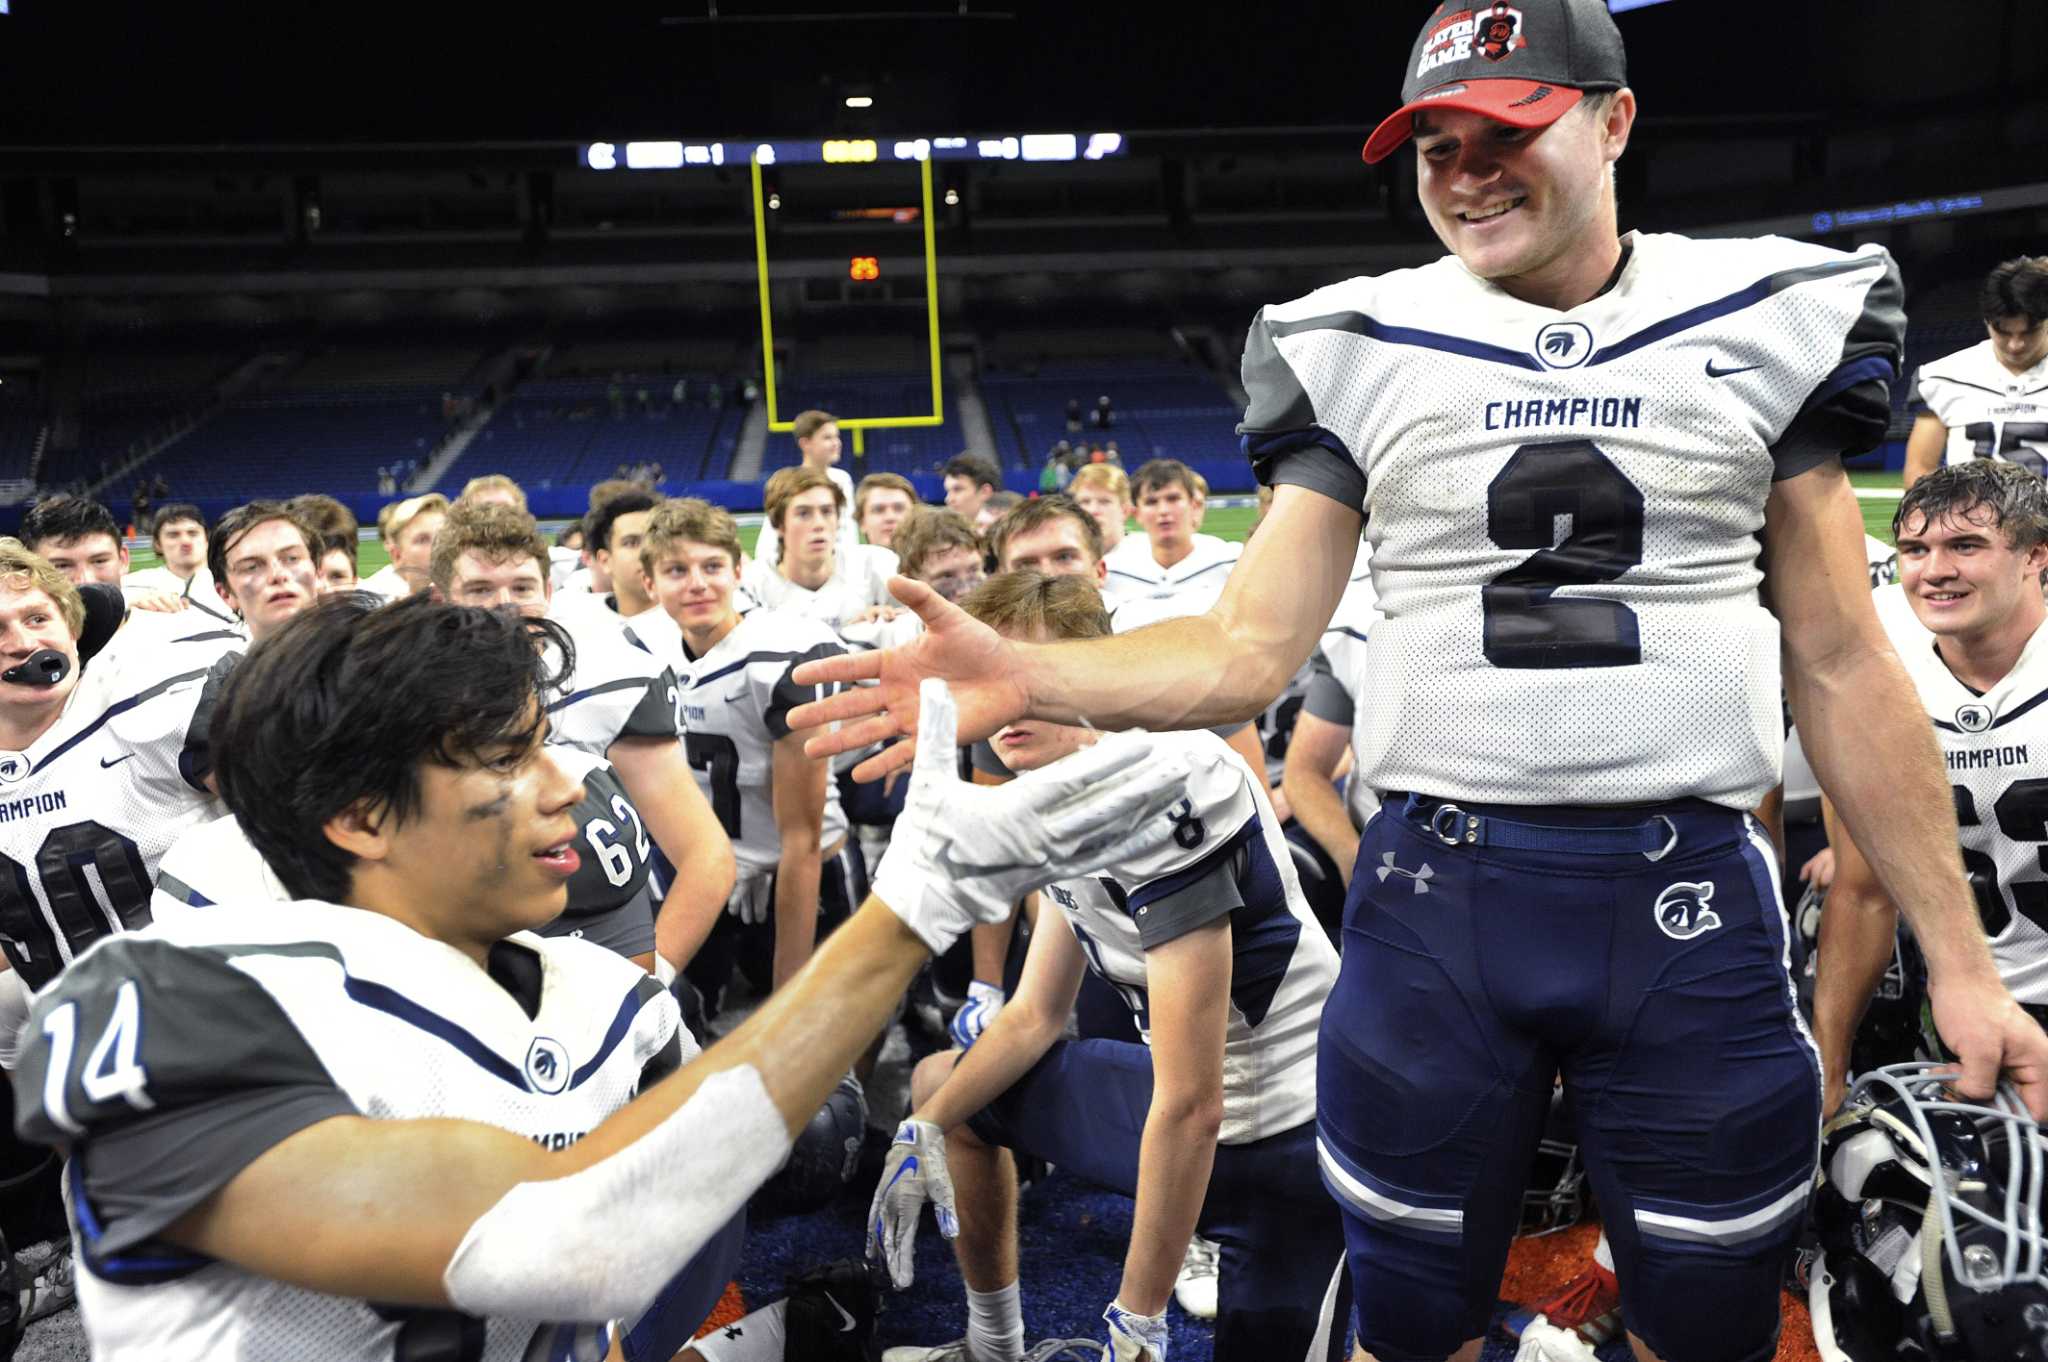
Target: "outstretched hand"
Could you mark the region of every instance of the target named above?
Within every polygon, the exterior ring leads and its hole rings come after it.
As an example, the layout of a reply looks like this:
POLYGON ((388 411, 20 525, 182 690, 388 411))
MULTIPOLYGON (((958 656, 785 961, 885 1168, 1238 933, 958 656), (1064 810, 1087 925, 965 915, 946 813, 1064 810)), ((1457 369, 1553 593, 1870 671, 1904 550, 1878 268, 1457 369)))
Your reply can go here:
POLYGON ((1028 693, 1022 679, 1018 647, 968 615, 925 584, 900 576, 891 579, 890 591, 921 618, 925 631, 904 647, 814 660, 797 667, 792 678, 798 686, 873 681, 875 685, 852 685, 830 697, 797 707, 788 717, 792 728, 809 728, 839 722, 838 730, 823 729, 805 742, 806 753, 814 757, 832 756, 896 738, 913 739, 888 746, 853 769, 856 780, 873 780, 909 765, 914 755, 920 682, 931 677, 946 681, 958 707, 958 737, 963 743, 986 737, 1027 713, 1028 693))

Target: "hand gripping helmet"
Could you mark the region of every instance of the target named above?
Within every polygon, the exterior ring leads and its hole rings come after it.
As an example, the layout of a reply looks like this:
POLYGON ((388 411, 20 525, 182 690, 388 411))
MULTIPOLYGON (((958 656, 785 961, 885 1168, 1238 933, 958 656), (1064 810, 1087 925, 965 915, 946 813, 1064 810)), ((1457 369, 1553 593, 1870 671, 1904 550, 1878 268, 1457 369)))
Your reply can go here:
POLYGON ((2048 1239, 2042 1232, 2041 1208, 2048 1139, 2009 1086, 1984 1106, 1952 1098, 1944 1088, 1954 1069, 1932 1063, 1890 1065, 1861 1075, 1825 1135, 1815 1217, 1822 1250, 1810 1271, 1808 1294, 1815 1335, 1823 1361, 2048 1362, 2048 1239))
POLYGON ((1535 1155, 1523 1201, 1520 1234, 1531 1236, 1548 1234, 1569 1228, 1583 1220, 1586 1209, 1585 1185, 1586 1173, 1580 1154, 1576 1126, 1560 1088, 1554 1091, 1551 1106, 1535 1155))

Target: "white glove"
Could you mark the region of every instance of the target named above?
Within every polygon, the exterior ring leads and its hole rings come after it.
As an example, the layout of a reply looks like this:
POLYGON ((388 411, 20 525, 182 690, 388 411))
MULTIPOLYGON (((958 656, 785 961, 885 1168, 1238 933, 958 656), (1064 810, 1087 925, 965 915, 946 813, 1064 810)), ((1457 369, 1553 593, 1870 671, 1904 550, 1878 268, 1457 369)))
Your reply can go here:
POLYGON ((977 981, 970 982, 966 1001, 955 1013, 949 1025, 949 1034, 954 1044, 963 1050, 968 1049, 1000 1012, 1006 1000, 1006 993, 1001 987, 977 981))
POLYGON ((910 1287, 914 1279, 914 1245, 922 1206, 930 1200, 940 1233, 948 1240, 957 1237, 958 1227, 953 1188, 946 1160, 943 1132, 931 1122, 910 1118, 901 1122, 895 1134, 870 1211, 868 1257, 883 1261, 897 1290, 910 1287))
POLYGON ((1172 836, 1176 825, 1160 815, 1181 798, 1190 769, 1185 746, 1163 744, 1145 732, 1115 733, 1060 761, 996 787, 962 782, 957 771, 956 704, 942 681, 932 678, 921 683, 917 750, 904 811, 895 823, 890 846, 873 878, 872 890, 938 955, 978 922, 1003 922, 1025 895, 1055 881, 1092 874, 1112 861, 1147 854, 1172 836))
POLYGON ((724 910, 744 924, 754 925, 767 921, 772 909, 773 873, 765 870, 753 870, 742 866, 724 910))
POLYGON ((1104 1319, 1107 1324, 1111 1358, 1116 1362, 1166 1362, 1169 1339, 1169 1332, 1165 1311, 1152 1316, 1135 1315, 1114 1301, 1104 1311, 1104 1319))

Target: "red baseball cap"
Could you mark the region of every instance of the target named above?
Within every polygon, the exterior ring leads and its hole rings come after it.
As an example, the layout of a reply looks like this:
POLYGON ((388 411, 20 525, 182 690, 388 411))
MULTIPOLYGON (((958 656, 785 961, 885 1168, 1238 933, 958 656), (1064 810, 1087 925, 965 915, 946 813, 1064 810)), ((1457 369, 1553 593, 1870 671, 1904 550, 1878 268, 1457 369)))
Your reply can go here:
POLYGON ((1579 103, 1587 91, 1620 89, 1626 82, 1625 52, 1619 32, 1603 0, 1484 0, 1475 4, 1447 1, 1428 19, 1414 45, 1402 91, 1403 105, 1378 125, 1362 149, 1367 163, 1382 161, 1411 137, 1414 112, 1433 107, 1467 110, 1518 127, 1546 127, 1579 103))

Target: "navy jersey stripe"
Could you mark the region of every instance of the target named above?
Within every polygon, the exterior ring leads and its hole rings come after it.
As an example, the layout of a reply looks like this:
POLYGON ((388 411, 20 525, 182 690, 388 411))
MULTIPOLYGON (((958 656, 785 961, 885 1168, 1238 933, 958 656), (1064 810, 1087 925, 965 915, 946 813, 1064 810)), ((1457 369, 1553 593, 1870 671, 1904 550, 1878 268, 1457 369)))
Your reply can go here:
POLYGON ((1597 350, 1585 363, 1587 368, 1621 357, 1682 332, 1748 308, 1796 285, 1835 274, 1870 267, 1884 268, 1883 256, 1859 256, 1775 273, 1733 293, 1701 305, 1654 324, 1622 340, 1597 350))
POLYGON ((810 656, 810 652, 768 651, 759 651, 691 680, 687 688, 692 690, 701 688, 756 663, 763 662, 789 662, 810 656))
POLYGON ((129 698, 111 705, 92 722, 38 761, 32 769, 32 773, 40 773, 56 762, 59 758, 94 734, 103 726, 118 715, 143 704, 163 693, 186 682, 204 679, 207 670, 196 670, 169 678, 129 698))
POLYGON ((1328 330, 1347 332, 1385 343, 1421 347, 1518 368, 1544 372, 1544 367, 1532 354, 1467 338, 1415 328, 1386 325, 1361 312, 1349 311, 1291 321, 1275 321, 1268 325, 1274 336, 1289 336, 1307 331, 1328 330))
POLYGON ((646 688, 654 684, 654 678, 634 677, 610 682, 571 693, 552 702, 547 706, 548 712, 553 713, 593 696, 631 688, 646 688))

